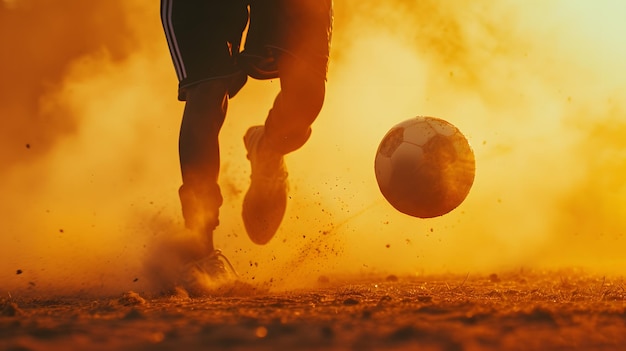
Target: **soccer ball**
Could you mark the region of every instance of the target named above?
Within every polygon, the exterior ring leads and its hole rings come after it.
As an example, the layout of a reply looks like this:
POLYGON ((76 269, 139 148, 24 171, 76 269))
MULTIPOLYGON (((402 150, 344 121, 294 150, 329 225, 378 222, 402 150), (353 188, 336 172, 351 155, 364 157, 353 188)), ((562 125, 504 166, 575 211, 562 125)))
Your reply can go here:
POLYGON ((430 218, 443 215, 451 211, 461 204, 468 194, 473 183, 475 174, 475 160, 472 148, 462 133, 452 124, 439 118, 419 116, 400 123, 391 128, 383 138, 378 148, 374 165, 377 182, 381 192, 388 202, 397 210, 413 217, 430 218))

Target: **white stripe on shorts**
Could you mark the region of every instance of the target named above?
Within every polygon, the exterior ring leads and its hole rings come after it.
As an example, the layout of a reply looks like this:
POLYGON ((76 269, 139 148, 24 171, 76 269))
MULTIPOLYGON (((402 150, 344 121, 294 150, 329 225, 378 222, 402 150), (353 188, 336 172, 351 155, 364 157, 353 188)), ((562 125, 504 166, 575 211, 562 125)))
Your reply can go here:
POLYGON ((175 68, 179 82, 182 81, 187 75, 183 60, 178 45, 172 22, 172 14, 173 0, 161 0, 161 17, 164 30, 169 48, 175 68))

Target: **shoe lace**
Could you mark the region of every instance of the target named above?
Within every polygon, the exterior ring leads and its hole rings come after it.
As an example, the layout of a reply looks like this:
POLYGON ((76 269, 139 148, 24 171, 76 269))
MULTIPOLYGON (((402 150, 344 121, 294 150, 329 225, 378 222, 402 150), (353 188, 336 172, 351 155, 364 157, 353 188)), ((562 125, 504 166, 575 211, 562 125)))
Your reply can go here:
POLYGON ((195 261, 190 262, 186 264, 184 270, 188 271, 193 268, 200 271, 204 272, 210 275, 218 275, 222 273, 226 273, 226 269, 224 265, 224 261, 228 267, 235 277, 239 276, 237 272, 226 256, 218 248, 209 255, 195 261))
POLYGON ((239 276, 237 272, 234 267, 225 255, 218 249, 217 249, 213 251, 213 252, 209 257, 209 259, 214 259, 219 262, 223 261, 224 262, 225 262, 232 273, 237 277, 239 276))

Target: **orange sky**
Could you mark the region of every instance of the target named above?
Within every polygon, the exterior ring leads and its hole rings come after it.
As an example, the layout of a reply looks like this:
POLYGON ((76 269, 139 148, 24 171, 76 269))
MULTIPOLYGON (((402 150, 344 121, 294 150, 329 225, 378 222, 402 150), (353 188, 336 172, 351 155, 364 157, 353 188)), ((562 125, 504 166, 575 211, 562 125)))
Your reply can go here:
MULTIPOLYGON (((405 274, 447 272, 479 273, 524 267, 558 267, 581 266, 594 271, 620 274, 625 267, 626 227, 626 120, 624 15, 626 7, 607 0, 594 3, 592 10, 565 0, 523 6, 514 1, 385 1, 336 1, 335 29, 326 103, 307 146, 288 157, 293 197, 283 226, 271 244, 260 248, 248 242, 238 215, 249 172, 241 137, 249 125, 261 122, 278 88, 278 83, 253 81, 234 99, 221 137, 224 163, 221 179, 226 199, 215 239, 246 280, 265 281, 271 278, 287 287, 315 279, 319 274, 386 272, 405 274), (392 125, 419 114, 445 118, 459 127, 472 143, 476 154, 477 178, 465 203, 446 216, 423 221, 395 212, 379 194, 373 171, 373 158, 380 139, 392 125)), ((159 22, 158 6, 140 1, 66 1, 61 9, 44 0, 0 0, 0 39, 9 49, 0 54, 2 134, 0 138, 0 189, 6 200, 0 205, 4 234, 0 237, 0 280, 13 292, 34 284, 33 291, 66 290, 110 291, 150 289, 141 263, 163 237, 182 235, 176 191, 178 186, 177 133, 183 105, 176 100, 176 80, 159 22)))

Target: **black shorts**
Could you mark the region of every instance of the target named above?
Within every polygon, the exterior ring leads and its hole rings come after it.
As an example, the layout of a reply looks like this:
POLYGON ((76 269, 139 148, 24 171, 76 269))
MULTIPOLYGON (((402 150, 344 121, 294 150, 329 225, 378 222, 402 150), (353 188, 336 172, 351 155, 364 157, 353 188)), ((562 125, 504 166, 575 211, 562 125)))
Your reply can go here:
MULTIPOLYGON (((185 88, 203 81, 215 79, 229 79, 233 82, 229 93, 231 97, 245 82, 246 76, 242 69, 248 64, 238 64, 237 60, 243 61, 245 57, 255 57, 271 55, 278 52, 285 52, 305 60, 312 69, 326 76, 332 28, 332 0, 161 0, 161 19, 179 82, 179 100, 185 100, 184 92, 185 88), (242 34, 248 22, 250 16, 250 25, 246 37, 244 56, 239 55, 242 34)), ((272 75, 265 78, 277 77, 272 75)))

